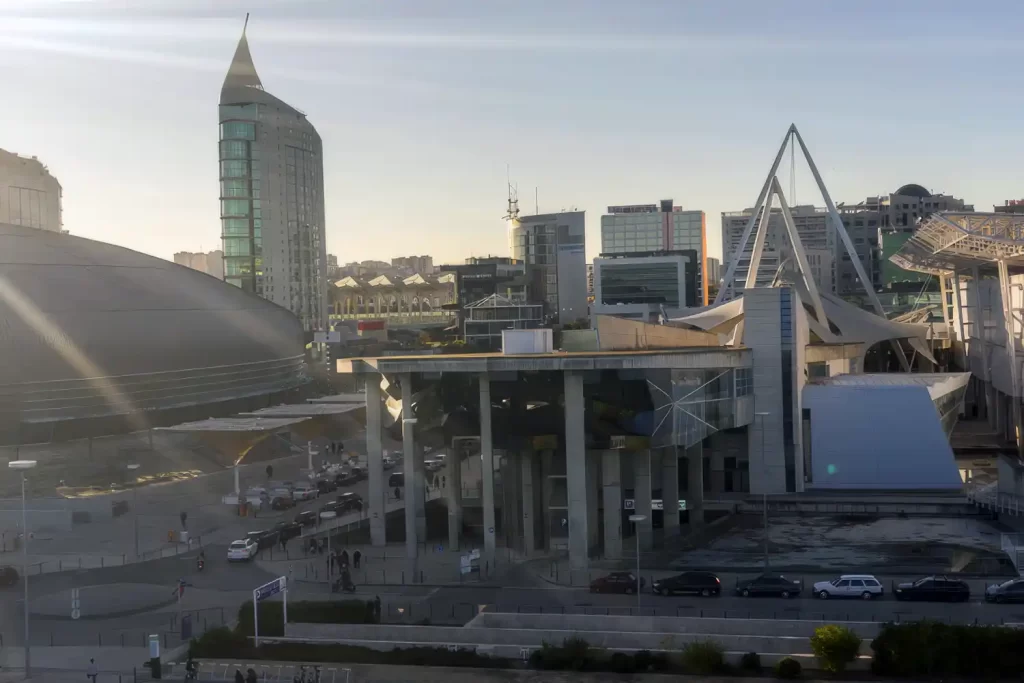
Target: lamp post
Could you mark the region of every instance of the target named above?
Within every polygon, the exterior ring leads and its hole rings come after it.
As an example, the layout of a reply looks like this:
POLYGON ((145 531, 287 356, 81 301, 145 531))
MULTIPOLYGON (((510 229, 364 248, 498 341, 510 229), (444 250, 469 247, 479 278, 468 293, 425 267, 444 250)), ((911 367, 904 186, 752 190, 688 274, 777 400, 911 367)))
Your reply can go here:
POLYGON ((26 679, 31 679, 30 641, 29 634, 29 591, 28 568, 28 546, 29 534, 27 526, 26 484, 25 471, 33 468, 37 465, 37 461, 31 460, 15 460, 8 463, 9 469, 19 471, 21 477, 22 499, 22 538, 23 561, 22 579, 24 590, 24 666, 26 679))
POLYGON ((767 493, 767 465, 765 445, 765 422, 764 418, 772 414, 769 412, 755 412, 755 418, 761 418, 761 451, 763 479, 762 487, 763 501, 764 552, 765 571, 769 570, 769 533, 768 516, 767 493))
MULTIPOLYGON (((134 552, 136 560, 140 558, 139 535, 139 520, 138 499, 137 494, 138 488, 137 479, 133 484, 133 502, 134 552)), ((126 468, 129 472, 133 473, 140 468, 140 464, 137 463, 127 464, 126 468)))
POLYGON ((638 523, 647 519, 646 515, 638 514, 629 515, 629 521, 634 523, 635 527, 636 549, 636 589, 638 613, 640 609, 641 577, 640 576, 640 555, 639 530, 638 523))

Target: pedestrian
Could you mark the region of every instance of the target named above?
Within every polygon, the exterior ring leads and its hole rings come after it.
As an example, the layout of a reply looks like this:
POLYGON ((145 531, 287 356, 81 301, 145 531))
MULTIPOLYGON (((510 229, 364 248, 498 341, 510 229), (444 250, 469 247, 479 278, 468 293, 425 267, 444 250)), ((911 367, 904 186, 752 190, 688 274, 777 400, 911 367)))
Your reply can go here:
POLYGON ((381 600, 378 594, 374 601, 374 608, 376 617, 379 623, 381 616, 381 600))
POLYGON ((361 557, 361 553, 357 548, 353 554, 353 564, 354 568, 360 568, 361 557))
POLYGON ((91 679, 92 683, 96 683, 98 675, 98 669, 93 658, 91 658, 89 664, 87 668, 87 678, 91 679))
POLYGON ((397 500, 401 500, 401 490, 399 487, 395 487, 394 493, 396 501, 397 500))
POLYGON ((327 544, 326 539, 321 539, 318 551, 320 555, 322 555, 326 552, 327 546, 327 544))
POLYGON ((349 564, 349 555, 347 550, 342 550, 340 557, 340 566, 343 568, 347 568, 349 564))
POLYGON ((281 536, 280 541, 280 545, 282 552, 284 552, 287 558, 287 546, 288 538, 284 536, 281 536))

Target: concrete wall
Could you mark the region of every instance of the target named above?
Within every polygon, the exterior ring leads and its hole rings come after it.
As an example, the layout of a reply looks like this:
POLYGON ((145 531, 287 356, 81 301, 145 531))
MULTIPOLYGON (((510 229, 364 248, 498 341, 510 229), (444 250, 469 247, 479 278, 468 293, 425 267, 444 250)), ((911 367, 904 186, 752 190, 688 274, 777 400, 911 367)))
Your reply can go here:
POLYGON ((686 329, 651 324, 604 315, 594 316, 594 326, 598 331, 601 351, 620 350, 695 347, 718 347, 720 343, 717 335, 686 329))
POLYGON ((750 492, 754 494, 768 493, 773 494, 786 492, 785 460, 783 438, 781 345, 779 288, 755 288, 744 295, 744 344, 751 348, 753 356, 754 400, 754 413, 768 413, 756 418, 749 429, 749 455, 750 492))

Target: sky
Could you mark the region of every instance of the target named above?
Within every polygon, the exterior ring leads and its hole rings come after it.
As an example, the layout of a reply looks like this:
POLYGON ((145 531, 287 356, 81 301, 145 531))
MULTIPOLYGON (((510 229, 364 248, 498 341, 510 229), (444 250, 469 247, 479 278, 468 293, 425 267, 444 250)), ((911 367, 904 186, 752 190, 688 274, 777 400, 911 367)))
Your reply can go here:
MULTIPOLYGON (((654 203, 663 198, 707 213, 709 255, 721 254, 721 213, 752 206, 788 126, 796 122, 835 201, 855 202, 912 183, 964 198, 981 210, 1024 196, 1019 159, 1024 158, 1021 128, 1024 3, 1017 0, 859 0, 850 3, 809 0, 299 0, 0 0, 0 148, 42 159, 63 185, 64 227, 71 232, 170 259, 174 252, 218 249, 217 104, 221 85, 248 11, 248 40, 264 88, 307 114, 324 139, 327 248, 343 262, 430 253, 437 263, 458 262, 471 255, 508 255, 506 208, 508 176, 518 188, 522 212, 586 209, 588 258, 600 253, 600 216, 608 205, 654 203)), ((823 203, 801 160, 791 176, 786 160, 778 175, 787 194, 795 188, 796 203, 823 203)))

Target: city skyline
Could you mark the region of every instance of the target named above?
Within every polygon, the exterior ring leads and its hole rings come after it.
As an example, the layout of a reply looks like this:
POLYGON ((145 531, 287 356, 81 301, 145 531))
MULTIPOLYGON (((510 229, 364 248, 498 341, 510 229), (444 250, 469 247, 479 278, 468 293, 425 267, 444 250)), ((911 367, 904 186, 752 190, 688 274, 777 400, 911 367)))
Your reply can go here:
MULTIPOLYGON (((7 88, 13 105, 0 114, 0 147, 43 160, 64 185, 65 229, 169 259, 177 251, 216 248, 219 236, 209 101, 216 96, 247 11, 253 57, 275 93, 303 108, 324 136, 327 248, 345 262, 425 252, 446 263, 477 254, 507 254, 507 225, 502 221, 507 166, 519 187, 523 214, 534 213, 534 186, 542 214, 572 207, 587 211, 587 261, 600 251, 600 216, 608 206, 672 197, 684 208, 706 211, 709 256, 721 255, 720 213, 751 207, 773 151, 791 121, 800 126, 836 200, 849 202, 914 183, 963 198, 983 210, 1019 195, 1008 161, 1024 144, 1012 131, 1015 93, 1002 94, 1005 106, 980 109, 971 97, 1008 79, 1022 50, 1009 29, 1024 10, 1005 1, 974 4, 969 14, 950 5, 864 3, 856 10, 785 3, 779 8, 737 1, 724 6, 647 2, 629 8, 567 1, 552 10, 532 1, 510 8, 482 8, 469 2, 413 3, 243 3, 156 2, 127 10, 113 2, 0 2, 0 51, 12 66, 7 88), (942 48, 947 39, 972 48, 952 54, 942 48), (943 107, 926 106, 941 96, 943 107)), ((804 169, 798 169, 794 203, 821 203, 804 169)), ((789 170, 783 165, 779 179, 789 191, 789 170)))

